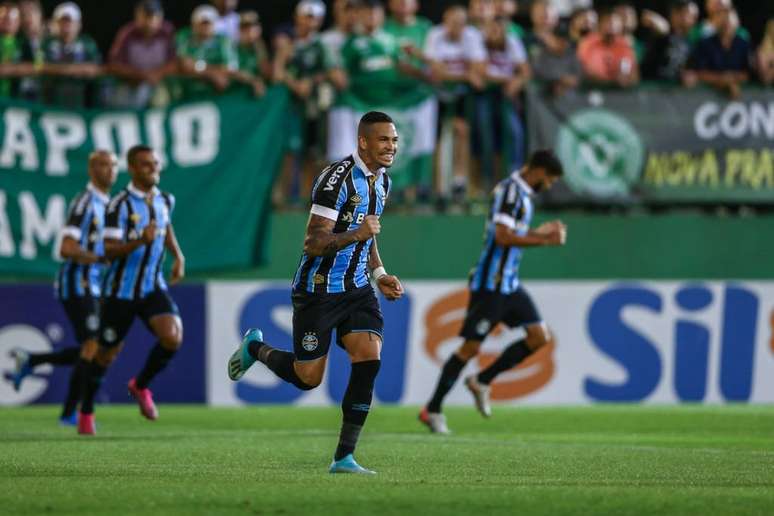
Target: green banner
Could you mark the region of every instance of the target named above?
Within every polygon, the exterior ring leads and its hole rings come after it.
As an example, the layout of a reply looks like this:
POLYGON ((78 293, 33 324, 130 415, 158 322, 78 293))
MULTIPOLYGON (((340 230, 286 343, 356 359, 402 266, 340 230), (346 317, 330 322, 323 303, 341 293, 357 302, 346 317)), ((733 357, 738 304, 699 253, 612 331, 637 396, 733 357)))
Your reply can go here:
POLYGON ((400 190, 410 185, 419 185, 429 188, 432 184, 432 157, 436 144, 436 131, 438 111, 438 102, 428 89, 419 85, 405 91, 402 95, 389 99, 377 105, 366 102, 349 92, 342 94, 337 100, 337 105, 330 111, 328 119, 328 142, 327 155, 331 161, 340 159, 354 152, 357 144, 357 127, 360 116, 371 110, 383 111, 392 117, 399 135, 399 148, 394 165, 389 171, 394 190, 400 190))
POLYGON ((259 100, 226 96, 145 111, 75 111, 3 99, 0 105, 0 269, 3 274, 36 275, 53 273, 57 266, 54 257, 59 231, 65 220, 68 201, 87 184, 87 157, 94 148, 115 151, 120 156, 121 168, 114 194, 126 185, 125 155, 130 147, 140 142, 148 143, 157 150, 163 165, 160 188, 174 194, 177 200, 173 221, 190 272, 255 265, 261 261, 270 193, 285 145, 284 121, 289 99, 286 89, 274 88, 259 100))
POLYGON ((530 149, 550 147, 555 149, 566 168, 565 185, 554 193, 552 200, 565 200, 579 196, 589 199, 658 202, 725 202, 774 203, 774 106, 771 90, 746 88, 740 99, 733 101, 711 90, 648 85, 632 90, 584 90, 570 93, 558 99, 549 96, 539 85, 533 84, 527 90, 527 112, 530 149))

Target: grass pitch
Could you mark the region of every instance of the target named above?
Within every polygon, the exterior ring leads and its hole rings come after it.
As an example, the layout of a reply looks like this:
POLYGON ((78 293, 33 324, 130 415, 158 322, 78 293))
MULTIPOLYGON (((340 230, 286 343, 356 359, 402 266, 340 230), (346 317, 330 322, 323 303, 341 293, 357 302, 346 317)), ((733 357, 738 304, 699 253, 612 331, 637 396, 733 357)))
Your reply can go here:
POLYGON ((326 473, 336 442, 340 415, 337 408, 264 407, 221 409, 161 406, 161 419, 152 423, 141 419, 134 406, 98 407, 98 437, 78 437, 73 429, 56 427, 57 407, 0 409, 0 514, 91 514, 162 515, 225 514, 288 515, 470 514, 485 516, 492 514, 774 514, 774 407, 749 406, 672 408, 617 406, 577 408, 496 408, 492 420, 483 420, 472 409, 451 408, 447 412, 454 436, 432 436, 416 422, 416 409, 378 406, 372 412, 356 456, 361 463, 380 472, 377 477, 336 476, 326 473))

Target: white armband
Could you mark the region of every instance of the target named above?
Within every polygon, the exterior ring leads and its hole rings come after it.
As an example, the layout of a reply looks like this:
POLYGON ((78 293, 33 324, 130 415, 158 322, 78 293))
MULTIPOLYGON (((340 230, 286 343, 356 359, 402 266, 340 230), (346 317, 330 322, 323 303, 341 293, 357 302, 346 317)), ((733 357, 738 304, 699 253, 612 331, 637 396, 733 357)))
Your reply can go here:
POLYGON ((381 277, 387 275, 387 273, 384 267, 382 266, 381 266, 376 268, 371 271, 371 275, 374 281, 378 281, 381 277))

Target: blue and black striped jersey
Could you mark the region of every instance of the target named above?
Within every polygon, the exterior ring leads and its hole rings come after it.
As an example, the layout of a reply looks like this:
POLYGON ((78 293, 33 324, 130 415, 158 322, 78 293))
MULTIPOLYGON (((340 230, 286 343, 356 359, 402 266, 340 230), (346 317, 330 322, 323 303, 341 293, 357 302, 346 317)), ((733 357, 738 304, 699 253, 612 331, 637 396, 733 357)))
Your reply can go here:
MULTIPOLYGON (((105 211, 110 198, 99 190, 90 182, 86 189, 73 199, 70 205, 66 223, 61 233, 63 237, 70 237, 76 240, 81 247, 100 256, 104 255, 103 233, 105 218, 105 211)), ((63 263, 59 269, 55 283, 55 288, 59 299, 63 300, 90 295, 96 297, 100 296, 102 275, 105 267, 99 263, 88 265, 80 264, 68 259, 63 263)))
POLYGON ((495 245, 495 229, 497 224, 503 224, 519 235, 526 235, 533 215, 532 189, 516 172, 495 186, 492 209, 485 228, 485 245, 477 263, 471 274, 470 287, 472 291, 484 290, 510 294, 517 290, 519 283, 518 271, 521 258, 521 249, 515 246, 507 247, 495 245))
MULTIPOLYGON (((311 213, 335 221, 334 233, 346 232, 358 228, 367 215, 381 216, 390 189, 391 181, 384 169, 375 172, 371 172, 356 153, 327 167, 317 178, 313 187, 311 213)), ((338 251, 335 255, 315 257, 303 254, 293 281, 293 289, 316 293, 340 293, 368 285, 367 264, 373 238, 368 240, 354 243, 338 251)))
POLYGON ((111 199, 107 209, 104 235, 106 239, 114 239, 126 242, 140 238, 143 230, 151 221, 155 221, 157 229, 153 244, 140 246, 128 255, 113 261, 105 277, 103 295, 127 300, 140 299, 157 289, 167 289, 162 269, 165 253, 165 239, 175 204, 174 195, 154 189, 150 192, 145 194, 130 183, 127 188, 111 199))

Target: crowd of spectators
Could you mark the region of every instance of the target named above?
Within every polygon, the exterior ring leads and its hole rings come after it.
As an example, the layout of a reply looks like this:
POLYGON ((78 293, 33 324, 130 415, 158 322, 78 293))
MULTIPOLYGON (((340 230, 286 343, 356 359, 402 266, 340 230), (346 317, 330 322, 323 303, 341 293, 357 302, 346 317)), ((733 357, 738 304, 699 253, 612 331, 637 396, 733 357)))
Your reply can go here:
MULTIPOLYGON (((450 4, 437 25, 418 15, 419 0, 333 0, 330 14, 322 0, 299 0, 291 21, 264 35, 258 11, 239 11, 238 0, 216 0, 193 9, 188 27, 175 28, 166 18, 160 0, 141 0, 135 6, 134 19, 119 30, 105 58, 91 37, 81 31, 83 13, 75 2, 61 3, 47 20, 38 0, 0 2, 0 95, 73 107, 140 108, 228 92, 260 98, 272 84, 285 84, 293 97, 293 113, 288 114, 289 151, 279 196, 299 199, 308 189, 316 159, 324 158, 326 114, 340 92, 349 91, 365 102, 379 105, 417 86, 434 90, 440 102, 439 118, 451 129, 455 143, 451 194, 488 188, 503 172, 524 162, 525 144, 523 89, 532 80, 557 98, 580 86, 634 88, 643 80, 665 81, 691 88, 704 83, 736 99, 745 83, 756 80, 766 86, 774 84, 774 20, 769 22, 757 48, 740 22, 732 0, 705 0, 703 20, 695 0, 672 0, 667 13, 637 9, 627 1, 595 10, 590 0, 469 0, 468 5, 450 4), (518 13, 531 22, 524 27, 513 21, 518 13), (327 15, 332 22, 323 30, 327 15)), ((429 198, 436 189, 432 177, 415 177, 406 194, 412 198, 429 198)))

